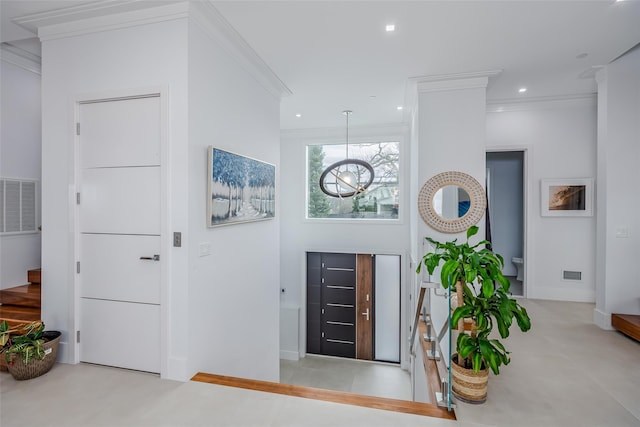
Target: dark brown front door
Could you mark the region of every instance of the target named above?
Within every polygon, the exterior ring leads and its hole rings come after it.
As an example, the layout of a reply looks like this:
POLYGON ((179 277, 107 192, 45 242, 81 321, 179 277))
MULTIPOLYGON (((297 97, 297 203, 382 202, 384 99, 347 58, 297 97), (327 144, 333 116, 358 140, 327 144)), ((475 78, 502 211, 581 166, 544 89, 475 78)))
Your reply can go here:
POLYGON ((307 253, 307 352, 312 353, 352 358, 356 357, 356 256, 352 254, 318 253, 307 253))
POLYGON ((323 254, 322 283, 322 317, 322 337, 321 342, 322 354, 352 358, 356 356, 356 329, 355 325, 356 317, 356 256, 352 254, 323 254))

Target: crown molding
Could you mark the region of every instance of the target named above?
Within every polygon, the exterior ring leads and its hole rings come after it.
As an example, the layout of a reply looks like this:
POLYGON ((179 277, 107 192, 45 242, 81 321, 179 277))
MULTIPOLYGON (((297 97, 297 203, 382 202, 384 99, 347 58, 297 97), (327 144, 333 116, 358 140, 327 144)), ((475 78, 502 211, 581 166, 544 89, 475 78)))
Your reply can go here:
POLYGON ((210 0, 197 1, 171 0, 101 0, 85 4, 21 17, 13 21, 31 31, 36 32, 42 41, 81 35, 179 19, 188 19, 200 28, 229 54, 270 93, 279 98, 292 93, 271 69, 219 12, 210 0))
POLYGON ((471 72, 414 77, 408 80, 415 85, 418 93, 452 90, 470 89, 479 88, 486 88, 490 78, 500 74, 503 70, 487 70, 489 71, 471 72))
POLYGON ((495 113, 519 111, 537 110, 557 108, 564 108, 580 106, 597 106, 597 94, 593 93, 587 94, 577 94, 554 96, 535 97, 488 100, 486 109, 487 113, 495 113))
POLYGON ((199 2, 189 2, 193 12, 189 14, 190 20, 201 28, 210 38, 216 42, 268 91, 278 98, 291 95, 291 91, 267 64, 221 14, 210 1, 201 1, 199 2))
MULTIPOLYGON (((372 139, 402 139, 409 133, 409 125, 405 123, 389 123, 378 125, 349 127, 349 142, 371 142, 372 139)), ((345 127, 328 127, 324 128, 281 129, 281 140, 286 141, 323 142, 328 143, 344 142, 346 135, 345 127)))
POLYGON ((12 64, 30 72, 40 75, 41 73, 41 59, 40 57, 20 48, 9 43, 2 43, 0 46, 0 59, 5 62, 12 64))
POLYGON ((145 1, 129 0, 100 0, 88 3, 25 16, 14 19, 15 23, 30 31, 37 33, 38 37, 43 41, 111 30, 182 18, 186 18, 188 14, 188 2, 167 0, 163 1, 149 0, 145 1))

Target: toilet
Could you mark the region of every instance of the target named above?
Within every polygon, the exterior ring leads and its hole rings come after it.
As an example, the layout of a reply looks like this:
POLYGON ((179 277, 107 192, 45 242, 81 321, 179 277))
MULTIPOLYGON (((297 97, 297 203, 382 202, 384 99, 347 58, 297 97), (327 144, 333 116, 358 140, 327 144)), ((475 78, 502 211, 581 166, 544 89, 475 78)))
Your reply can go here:
POLYGON ((517 274, 516 279, 520 281, 523 281, 524 271, 524 262, 523 258, 517 257, 513 257, 511 262, 515 265, 517 270, 517 274))

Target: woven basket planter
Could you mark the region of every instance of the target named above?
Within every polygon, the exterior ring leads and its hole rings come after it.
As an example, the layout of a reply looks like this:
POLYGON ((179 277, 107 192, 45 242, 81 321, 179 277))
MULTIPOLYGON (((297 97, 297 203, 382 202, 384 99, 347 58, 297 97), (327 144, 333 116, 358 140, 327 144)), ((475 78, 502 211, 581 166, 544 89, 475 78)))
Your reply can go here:
POLYGON ((486 402, 488 385, 489 371, 488 367, 475 373, 473 369, 468 369, 460 366, 455 362, 459 359, 455 353, 450 364, 452 369, 452 389, 455 397, 462 401, 467 403, 478 404, 486 402))
POLYGON ((17 380, 25 380, 35 378, 44 374, 51 369, 56 360, 61 333, 57 331, 45 331, 43 335, 46 342, 43 345, 45 356, 42 360, 37 359, 33 359, 26 366, 23 362, 21 357, 15 357, 12 362, 7 367, 10 374, 17 380))

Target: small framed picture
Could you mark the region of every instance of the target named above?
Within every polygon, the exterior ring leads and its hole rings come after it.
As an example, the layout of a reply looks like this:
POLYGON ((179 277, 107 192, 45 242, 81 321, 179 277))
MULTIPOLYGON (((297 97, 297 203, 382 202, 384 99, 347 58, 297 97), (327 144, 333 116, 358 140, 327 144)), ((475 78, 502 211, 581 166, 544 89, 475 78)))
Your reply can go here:
POLYGON ((545 179, 541 180, 541 216, 551 216, 588 217, 593 216, 593 179, 589 178, 583 178, 579 179, 545 179))

